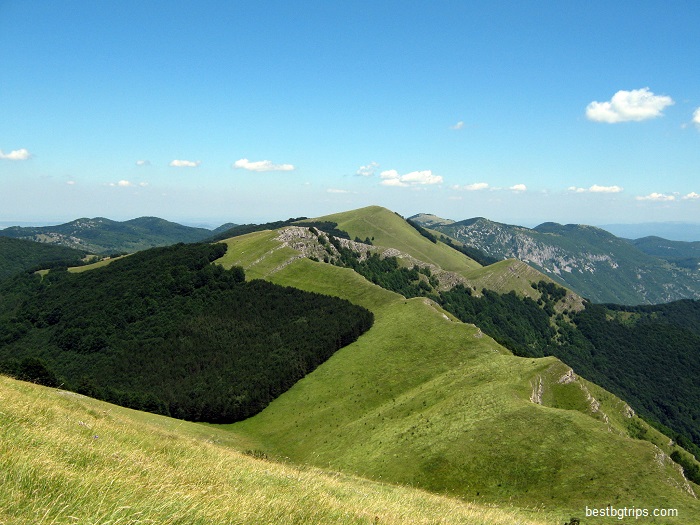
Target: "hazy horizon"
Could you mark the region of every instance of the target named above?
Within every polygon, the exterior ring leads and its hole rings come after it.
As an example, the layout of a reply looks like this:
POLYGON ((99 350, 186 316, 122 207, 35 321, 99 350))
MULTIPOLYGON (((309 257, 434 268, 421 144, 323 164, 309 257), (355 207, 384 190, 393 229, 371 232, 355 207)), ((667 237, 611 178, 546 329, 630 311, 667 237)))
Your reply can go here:
MULTIPOLYGON (((586 224, 603 229, 619 237, 633 239, 649 236, 657 236, 670 240, 690 242, 700 241, 700 222, 667 221, 665 222, 650 222, 599 224, 581 223, 576 224, 586 224)), ((270 222, 284 220, 291 217, 278 216, 259 219, 248 219, 244 218, 234 219, 194 219, 171 217, 159 217, 159 218, 187 226, 203 228, 213 230, 227 223, 241 224, 270 222)), ((40 227, 61 225, 83 217, 76 217, 67 220, 23 221, 0 220, 0 230, 13 226, 28 227, 40 227)), ((543 223, 556 221, 543 220, 526 223, 503 221, 488 217, 484 217, 490 220, 507 224, 533 228, 543 223)), ((116 218, 103 215, 87 218, 103 217, 120 222, 138 218, 134 217, 116 218)), ((440 217, 459 221, 471 219, 475 217, 440 217)), ((408 217, 421 213, 432 213, 425 211, 417 211, 403 216, 408 217)), ((348 210, 335 210, 335 212, 350 211, 348 210)), ((154 215, 143 215, 138 217, 153 216, 154 215)), ((308 215, 312 218, 317 216, 308 215)))

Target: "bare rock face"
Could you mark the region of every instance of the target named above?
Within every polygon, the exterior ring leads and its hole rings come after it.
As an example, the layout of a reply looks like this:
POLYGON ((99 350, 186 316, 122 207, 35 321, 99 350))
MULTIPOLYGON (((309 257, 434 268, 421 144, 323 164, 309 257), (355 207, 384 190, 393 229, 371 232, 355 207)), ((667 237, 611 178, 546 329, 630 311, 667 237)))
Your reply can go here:
POLYGON ((528 228, 494 222, 483 218, 478 218, 452 223, 431 219, 430 227, 488 255, 497 259, 518 259, 541 271, 562 284, 594 302, 609 302, 625 304, 662 303, 680 299, 700 299, 700 269, 680 267, 642 252, 630 241, 619 238, 599 228, 584 225, 545 223, 535 228, 528 228))

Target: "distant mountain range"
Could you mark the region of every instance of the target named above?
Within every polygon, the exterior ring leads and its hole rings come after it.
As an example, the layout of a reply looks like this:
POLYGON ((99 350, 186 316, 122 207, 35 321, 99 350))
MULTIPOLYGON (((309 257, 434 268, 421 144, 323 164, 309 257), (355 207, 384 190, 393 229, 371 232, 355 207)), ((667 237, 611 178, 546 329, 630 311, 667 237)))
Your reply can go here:
POLYGON ((122 222, 114 221, 106 218, 99 217, 95 218, 81 218, 61 225, 37 227, 25 227, 15 226, 0 230, 0 236, 22 239, 51 244, 65 246, 97 254, 106 254, 118 252, 131 253, 153 247, 164 246, 182 242, 188 243, 201 241, 217 233, 220 229, 227 230, 236 225, 230 223, 213 230, 185 226, 155 217, 142 217, 122 222))
MULTIPOLYGON (((600 228, 583 225, 563 225, 550 222, 531 228, 505 224, 479 218, 455 221, 428 214, 419 214, 410 218, 414 223, 454 239, 469 248, 496 259, 519 259, 594 302, 630 304, 656 304, 687 298, 700 299, 700 242, 671 241, 660 237, 646 237, 633 240, 620 238, 600 228)), ((187 226, 154 217, 142 217, 122 222, 98 217, 80 219, 54 226, 28 227, 15 226, 0 230, 0 236, 71 248, 84 252, 105 255, 117 253, 131 253, 153 247, 204 241, 213 241, 262 229, 278 228, 297 219, 261 225, 237 225, 229 222, 213 230, 187 226)), ((8 263, 7 269, 25 269, 35 264, 33 256, 24 259, 28 264, 8 263)), ((66 253, 47 256, 47 262, 65 258, 66 253)))
POLYGON ((686 242, 700 241, 700 223, 664 222, 656 222, 654 223, 622 224, 611 224, 597 225, 601 228, 614 234, 614 235, 628 239, 636 239, 650 236, 654 236, 677 241, 688 241, 686 242))
POLYGON ((617 237, 600 228, 584 225, 544 223, 532 229, 495 222, 484 218, 474 218, 456 222, 428 214, 417 214, 410 219, 422 226, 455 239, 469 247, 477 249, 492 257, 503 259, 515 258, 525 262, 578 293, 594 302, 632 304, 654 304, 689 298, 700 299, 700 243, 669 241, 655 236, 631 241, 617 237))

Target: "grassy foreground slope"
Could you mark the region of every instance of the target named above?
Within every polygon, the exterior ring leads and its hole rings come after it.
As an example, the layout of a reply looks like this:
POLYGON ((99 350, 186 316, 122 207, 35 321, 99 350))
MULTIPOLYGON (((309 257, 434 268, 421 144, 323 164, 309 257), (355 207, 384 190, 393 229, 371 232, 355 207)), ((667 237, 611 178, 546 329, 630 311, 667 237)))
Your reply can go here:
POLYGON ((247 445, 234 439, 233 434, 220 429, 130 410, 67 392, 25 383, 0 376, 0 524, 204 524, 372 524, 502 524, 543 525, 548 522, 542 514, 531 517, 515 512, 475 505, 417 490, 369 481, 348 475, 257 459, 233 450, 247 445))
POLYGON ((565 519, 589 506, 677 507, 686 520, 700 520, 700 506, 690 493, 693 489, 669 458, 668 442, 630 412, 624 403, 609 393, 571 375, 570 368, 554 358, 528 359, 514 357, 476 328, 456 321, 431 302, 421 298, 408 300, 369 283, 354 272, 302 258, 280 265, 271 257, 280 244, 263 232, 230 243, 226 264, 240 264, 241 258, 250 258, 248 268, 278 284, 340 296, 374 311, 376 325, 355 343, 343 349, 256 416, 229 428, 255 442, 254 446, 273 456, 287 457, 296 462, 341 470, 376 479, 420 487, 470 500, 492 503, 510 502, 523 507, 547 508, 565 519), (642 429, 656 444, 630 437, 642 429), (243 249, 256 246, 254 259, 243 249), (266 242, 270 256, 264 256, 266 242), (246 253, 236 254, 237 247, 246 253))

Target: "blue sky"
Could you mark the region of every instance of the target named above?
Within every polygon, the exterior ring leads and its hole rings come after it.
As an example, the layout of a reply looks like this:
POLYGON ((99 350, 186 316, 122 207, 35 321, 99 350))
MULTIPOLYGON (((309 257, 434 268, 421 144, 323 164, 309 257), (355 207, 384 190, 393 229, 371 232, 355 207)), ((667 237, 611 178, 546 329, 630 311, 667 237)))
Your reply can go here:
POLYGON ((0 221, 64 221, 83 216, 103 216, 121 220, 149 214, 188 223, 246 222, 325 214, 378 203, 407 216, 423 211, 458 220, 482 215, 499 221, 530 225, 545 221, 594 224, 663 221, 700 222, 700 41, 696 36, 700 5, 695 2, 347 2, 109 2, 0 0, 0 221))

